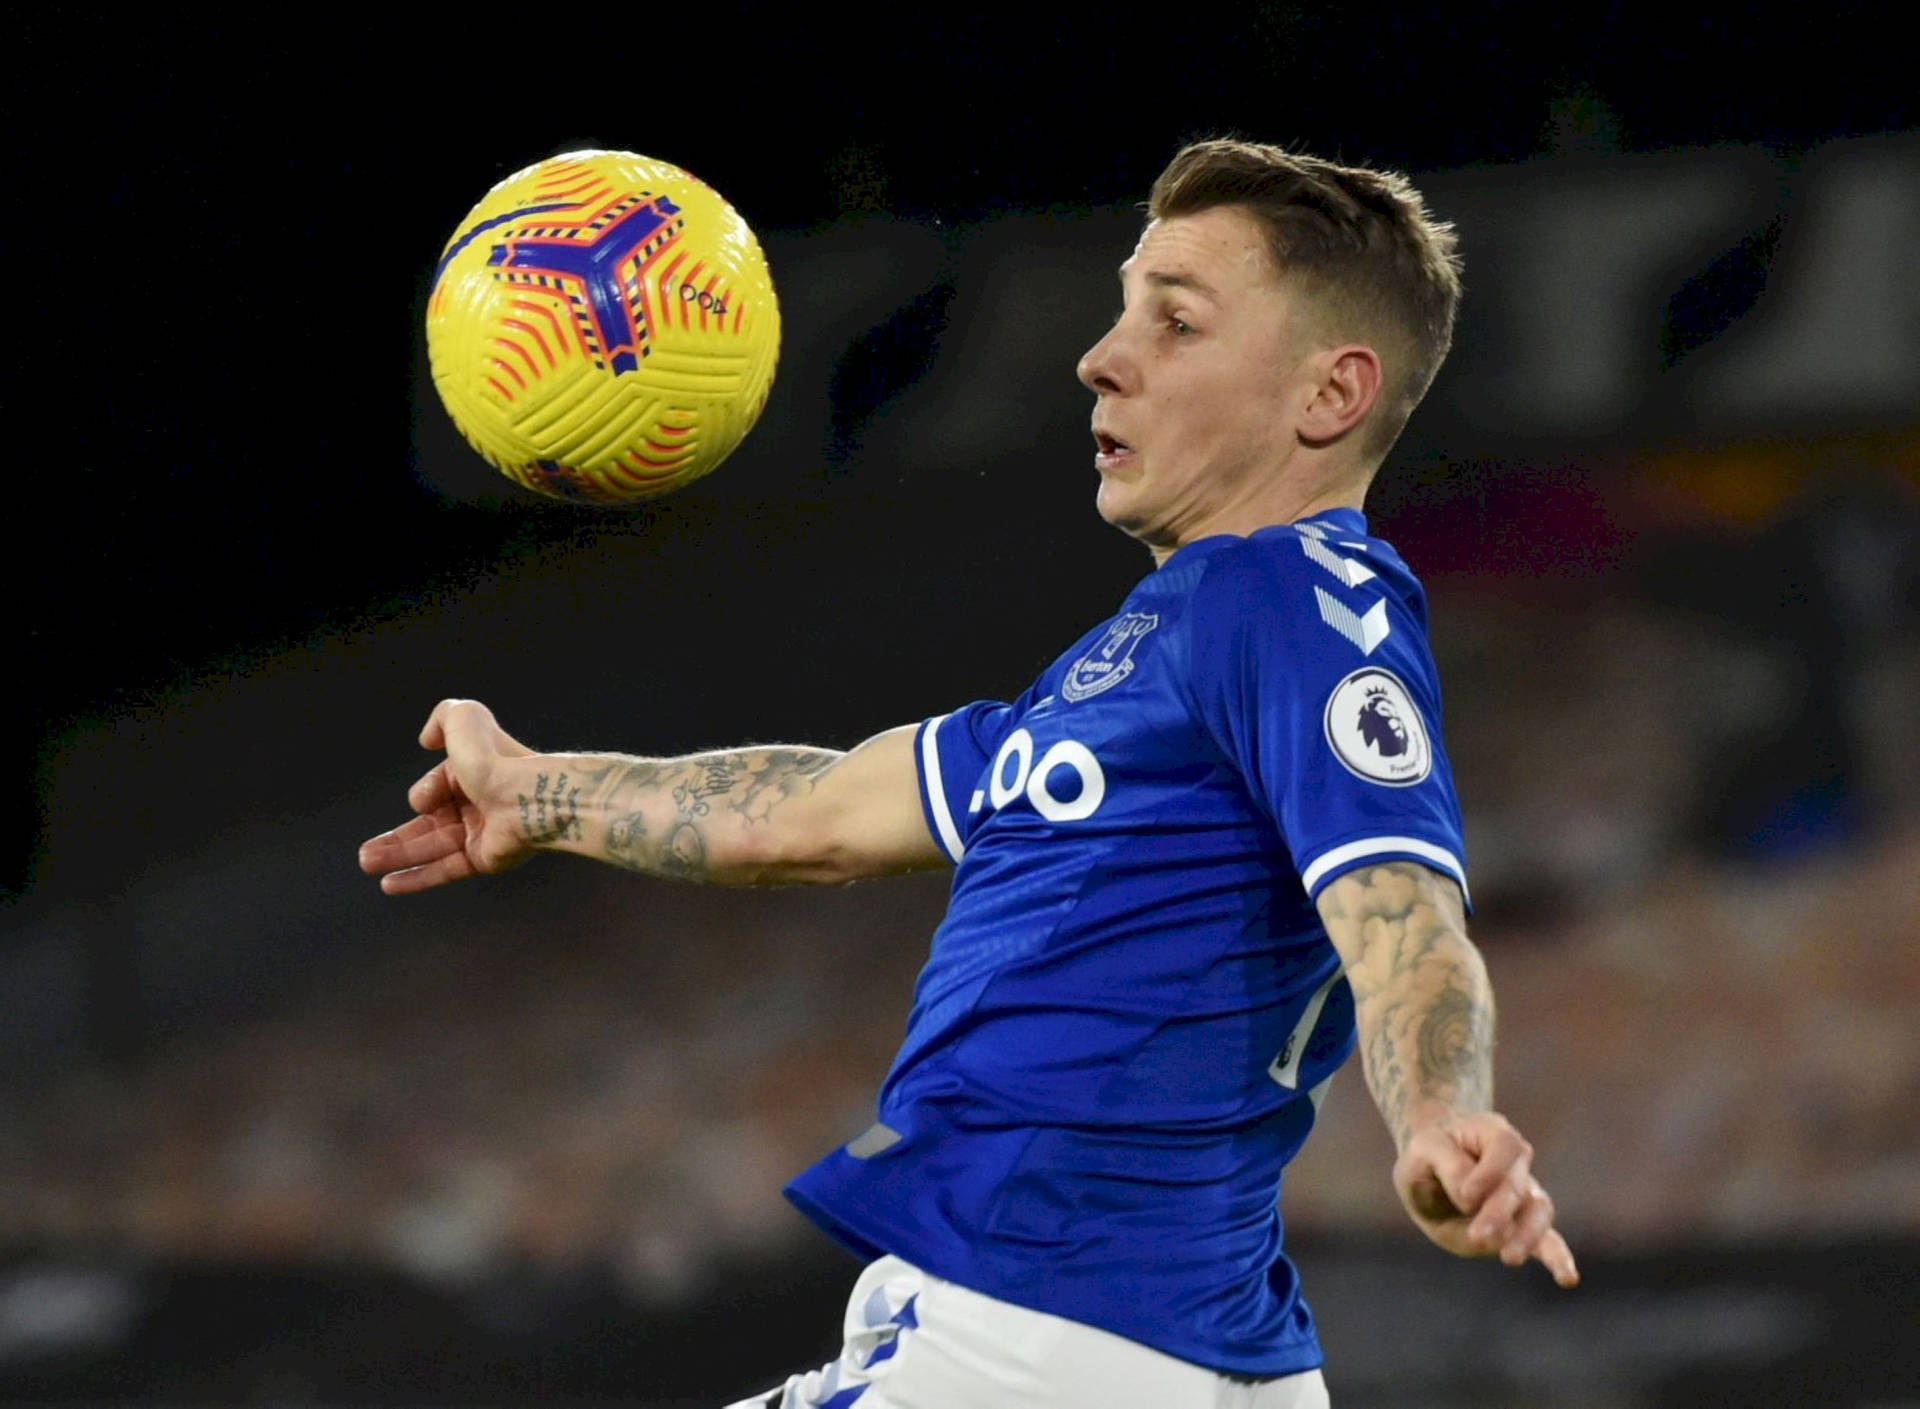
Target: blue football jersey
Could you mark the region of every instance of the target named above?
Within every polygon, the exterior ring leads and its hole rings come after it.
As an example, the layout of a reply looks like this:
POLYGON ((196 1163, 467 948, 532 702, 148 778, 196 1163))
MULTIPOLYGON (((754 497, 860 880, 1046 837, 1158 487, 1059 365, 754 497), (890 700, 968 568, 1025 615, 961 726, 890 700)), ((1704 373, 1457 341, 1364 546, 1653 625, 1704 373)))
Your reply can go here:
POLYGON ((1299 523, 1189 543, 1138 584, 1115 616, 1080 639, 1013 703, 977 702, 922 724, 916 751, 927 825, 956 864, 949 908, 918 982, 905 1041, 884 1082, 875 1127, 794 1179, 788 1197, 858 1257, 891 1254, 986 1294, 1108 1330, 1194 1363, 1241 1374, 1288 1374, 1322 1363, 1312 1321, 1281 1243, 1281 1171, 1309 1134, 1323 1087, 1355 1043, 1354 1001, 1312 898, 1342 871, 1385 860, 1415 860, 1465 883, 1458 807, 1440 734, 1440 701, 1421 587, 1389 544, 1369 536, 1361 513, 1339 509, 1299 523))

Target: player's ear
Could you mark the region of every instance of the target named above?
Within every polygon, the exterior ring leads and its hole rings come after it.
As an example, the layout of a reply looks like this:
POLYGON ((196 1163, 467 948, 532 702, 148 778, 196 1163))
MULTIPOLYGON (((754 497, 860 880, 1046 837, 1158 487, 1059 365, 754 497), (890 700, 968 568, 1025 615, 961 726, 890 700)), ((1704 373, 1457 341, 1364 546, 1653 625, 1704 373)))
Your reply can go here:
POLYGON ((1315 373, 1310 398, 1299 423, 1299 435, 1313 445, 1327 444, 1352 430, 1375 406, 1382 391, 1383 373, 1379 356, 1370 346, 1354 343, 1324 350, 1313 359, 1315 373))

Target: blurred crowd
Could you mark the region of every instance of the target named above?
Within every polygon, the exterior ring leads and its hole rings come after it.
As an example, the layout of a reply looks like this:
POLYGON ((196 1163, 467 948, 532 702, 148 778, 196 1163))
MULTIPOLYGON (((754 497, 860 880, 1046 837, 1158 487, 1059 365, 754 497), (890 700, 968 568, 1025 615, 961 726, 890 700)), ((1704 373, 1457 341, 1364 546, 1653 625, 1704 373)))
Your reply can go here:
MULTIPOLYGON (((1911 746, 1920 681, 1909 532, 1889 558, 1870 514, 1855 530, 1817 503, 1774 539, 1666 544, 1586 593, 1441 574, 1431 582, 1450 745, 1467 813, 1476 920, 1502 1006, 1498 1101, 1532 1137, 1575 1246, 1822 1237, 1920 1227, 1920 1046, 1913 1037, 1920 964, 1920 753, 1911 746), (1767 577, 1785 557, 1808 570, 1767 577)), ((719 1262, 816 1237, 779 1196, 785 1179, 866 1125, 945 892, 939 876, 816 892, 694 891, 559 861, 540 877, 537 906, 466 905, 452 930, 357 956, 275 1013, 158 1046, 133 1061, 66 1070, 3 1113, 20 1137, 0 1144, 0 1245, 107 1247, 151 1255, 371 1261, 453 1286, 592 1265, 649 1303, 696 1297, 719 1262)), ((1400 1229, 1386 1136, 1352 1065, 1338 1080, 1282 1200, 1290 1226, 1324 1231, 1400 1229)))
POLYGON ((96 1068, 62 1082, 26 1111, 29 1138, 0 1150, 0 1242, 117 1246, 188 1257, 371 1260, 458 1285, 506 1272, 604 1265, 647 1300, 697 1293, 704 1264, 720 1255, 771 1248, 800 1230, 778 1195, 785 1176, 870 1121, 872 1091, 891 1053, 921 943, 937 917, 944 890, 923 880, 861 895, 731 892, 685 892, 579 866, 567 877, 565 910, 544 934, 484 923, 339 974, 295 1010, 174 1049, 127 1072, 96 1068))

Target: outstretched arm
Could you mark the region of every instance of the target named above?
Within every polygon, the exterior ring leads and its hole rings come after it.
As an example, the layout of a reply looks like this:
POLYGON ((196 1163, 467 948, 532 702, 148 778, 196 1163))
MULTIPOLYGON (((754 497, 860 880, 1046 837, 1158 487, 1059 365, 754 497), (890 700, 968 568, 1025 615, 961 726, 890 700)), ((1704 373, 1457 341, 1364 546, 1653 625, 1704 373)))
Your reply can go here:
POLYGON ((541 850, 566 850, 660 877, 737 884, 832 883, 946 864, 921 814, 910 726, 881 734, 849 752, 781 745, 655 759, 613 754, 540 754, 517 742, 475 701, 449 700, 437 706, 421 733, 421 744, 448 755, 409 789, 414 820, 364 843, 359 860, 390 895, 417 891, 476 874, 503 872, 541 850))
POLYGON ((1579 1277, 1568 1246, 1553 1225, 1553 1202, 1531 1173, 1532 1148, 1492 1106, 1493 997, 1481 956, 1466 935, 1461 893, 1453 880, 1414 862, 1392 862, 1356 869, 1331 882, 1318 897, 1319 911, 1353 988, 1364 1068, 1370 1090, 1397 1143, 1394 1185, 1414 1223, 1439 1245, 1461 1256, 1498 1256, 1510 1266, 1538 1257, 1562 1287, 1576 1284, 1579 1277))

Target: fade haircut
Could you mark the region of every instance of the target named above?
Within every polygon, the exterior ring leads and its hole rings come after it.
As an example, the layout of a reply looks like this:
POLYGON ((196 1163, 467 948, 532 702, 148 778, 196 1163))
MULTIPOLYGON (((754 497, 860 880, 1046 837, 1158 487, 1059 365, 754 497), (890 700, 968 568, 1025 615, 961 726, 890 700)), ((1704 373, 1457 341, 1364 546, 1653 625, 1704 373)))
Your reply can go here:
POLYGON ((1305 292, 1317 317, 1317 332, 1335 342, 1363 341, 1380 354, 1383 386, 1360 449, 1371 460, 1383 458, 1430 386, 1450 346, 1461 289, 1461 264, 1452 225, 1433 220, 1419 191, 1401 174, 1338 164, 1264 144, 1228 139, 1193 142, 1179 151, 1152 186, 1147 208, 1150 220, 1165 219, 1228 205, 1246 210, 1267 232, 1269 253, 1281 275, 1305 292))

